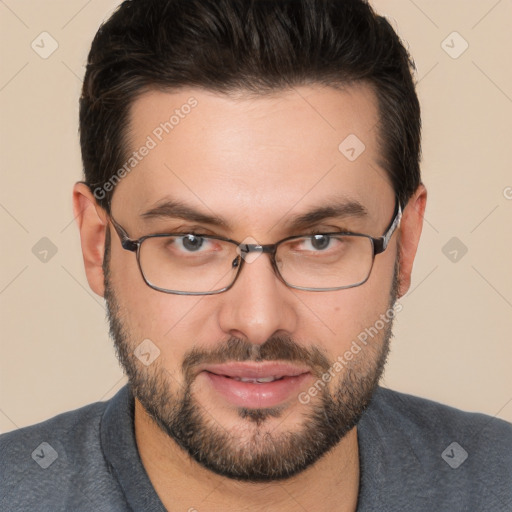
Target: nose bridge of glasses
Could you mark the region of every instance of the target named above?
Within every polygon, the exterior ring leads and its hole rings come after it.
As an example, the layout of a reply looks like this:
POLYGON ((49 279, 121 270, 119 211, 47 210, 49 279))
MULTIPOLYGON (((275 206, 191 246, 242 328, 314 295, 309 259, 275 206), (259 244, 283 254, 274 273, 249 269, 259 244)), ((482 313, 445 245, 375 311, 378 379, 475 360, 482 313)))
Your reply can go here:
POLYGON ((235 280, 235 282, 240 274, 241 268, 244 263, 252 263, 263 253, 269 254, 272 268, 277 278, 286 285, 286 283, 281 275, 277 264, 275 260, 275 254, 279 244, 270 244, 266 245, 258 244, 242 243, 238 245, 237 249, 238 257, 232 262, 234 267, 239 267, 235 280))
POLYGON ((265 253, 272 254, 275 248, 275 244, 266 245, 254 244, 240 244, 239 247, 241 252, 245 254, 253 253, 265 253))

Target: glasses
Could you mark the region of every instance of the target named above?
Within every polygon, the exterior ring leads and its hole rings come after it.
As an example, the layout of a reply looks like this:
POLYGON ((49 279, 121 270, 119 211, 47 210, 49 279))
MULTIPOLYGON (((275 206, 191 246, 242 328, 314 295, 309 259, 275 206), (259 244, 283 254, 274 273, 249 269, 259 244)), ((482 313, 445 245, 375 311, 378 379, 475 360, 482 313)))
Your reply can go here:
POLYGON ((111 221, 120 239, 123 249, 136 253, 139 269, 146 284, 155 290, 166 293, 184 295, 209 295, 225 292, 233 286, 240 273, 245 261, 249 262, 262 253, 269 254, 274 272, 284 284, 291 288, 308 291, 335 291, 360 286, 369 279, 375 256, 385 251, 394 232, 400 224, 402 210, 397 199, 392 220, 383 236, 376 238, 364 234, 348 232, 332 232, 288 237, 274 244, 264 245, 241 243, 224 237, 186 233, 155 234, 144 236, 136 240, 130 239, 126 231, 110 216, 111 221))

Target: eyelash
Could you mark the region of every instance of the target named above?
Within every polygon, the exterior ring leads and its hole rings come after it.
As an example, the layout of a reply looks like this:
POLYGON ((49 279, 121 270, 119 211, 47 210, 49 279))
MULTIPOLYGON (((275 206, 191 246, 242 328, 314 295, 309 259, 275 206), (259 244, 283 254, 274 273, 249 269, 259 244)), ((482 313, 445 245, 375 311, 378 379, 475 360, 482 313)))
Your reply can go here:
MULTIPOLYGON (((306 236, 323 235, 327 233, 336 234, 353 234, 353 232, 349 230, 338 228, 331 228, 321 229, 311 229, 302 231, 296 235, 299 236, 306 236)), ((166 233, 173 233, 180 236, 191 235, 197 237, 219 236, 218 235, 205 233, 205 232, 197 229, 191 228, 193 229, 177 229, 170 231, 166 231, 166 233)))
POLYGON ((205 232, 204 228, 196 227, 178 227, 180 228, 161 230, 153 234, 166 234, 170 233, 184 236, 185 235, 191 235, 199 237, 216 236, 213 232, 209 233, 205 232))

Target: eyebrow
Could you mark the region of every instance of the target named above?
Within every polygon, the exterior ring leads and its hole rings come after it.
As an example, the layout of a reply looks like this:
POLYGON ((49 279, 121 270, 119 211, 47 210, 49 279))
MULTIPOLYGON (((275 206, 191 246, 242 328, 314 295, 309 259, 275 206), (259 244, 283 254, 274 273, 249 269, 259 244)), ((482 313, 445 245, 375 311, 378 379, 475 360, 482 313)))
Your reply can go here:
POLYGON ((367 208, 356 200, 336 199, 327 200, 323 206, 315 208, 296 217, 284 222, 286 229, 295 230, 309 226, 331 218, 340 220, 349 217, 363 218, 368 216, 368 212, 367 208))
POLYGON ((221 217, 213 214, 209 214, 201 212, 179 201, 173 200, 168 200, 144 212, 140 215, 145 219, 172 218, 180 219, 217 226, 229 229, 229 223, 221 217))
MULTIPOLYGON (((283 222, 284 228, 291 231, 306 227, 330 218, 341 219, 348 217, 364 218, 369 215, 367 208, 357 201, 344 198, 332 198, 327 200, 323 206, 314 208, 298 216, 283 222)), ((142 213, 141 216, 145 219, 171 218, 178 219, 225 228, 226 230, 230 230, 230 223, 222 217, 214 214, 209 214, 198 210, 179 201, 171 199, 161 203, 142 213)))

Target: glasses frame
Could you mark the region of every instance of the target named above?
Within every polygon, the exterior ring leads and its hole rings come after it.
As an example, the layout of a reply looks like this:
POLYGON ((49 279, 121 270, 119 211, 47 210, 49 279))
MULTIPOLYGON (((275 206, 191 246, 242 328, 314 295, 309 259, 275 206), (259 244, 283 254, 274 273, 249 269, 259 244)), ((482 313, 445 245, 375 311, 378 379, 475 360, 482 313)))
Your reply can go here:
MULTIPOLYGON (((278 268, 275 257, 279 246, 288 241, 307 237, 312 235, 296 235, 285 238, 273 244, 260 245, 256 244, 244 244, 225 237, 213 235, 204 235, 204 238, 227 242, 236 245, 243 252, 247 254, 254 252, 269 254, 275 275, 287 286, 291 288, 306 291, 334 291, 362 286, 369 278, 374 264, 375 256, 385 251, 393 234, 400 224, 402 211, 398 197, 395 202, 395 208, 392 220, 381 237, 376 238, 366 234, 349 232, 330 232, 321 234, 328 236, 351 236, 364 237, 370 240, 373 248, 372 263, 366 278, 356 284, 327 288, 318 288, 302 287, 289 284, 282 276, 278 268)), ((203 292, 186 292, 166 289, 156 286, 147 279, 140 262, 140 249, 143 242, 148 239, 173 236, 178 237, 185 237, 188 233, 161 233, 143 236, 137 239, 131 239, 125 229, 109 214, 109 218, 120 239, 123 249, 131 252, 135 252, 139 269, 144 281, 150 288, 164 293, 180 295, 213 295, 225 292, 232 288, 239 276, 244 265, 245 259, 241 254, 232 263, 233 267, 238 266, 237 272, 230 285, 218 290, 203 292)))

